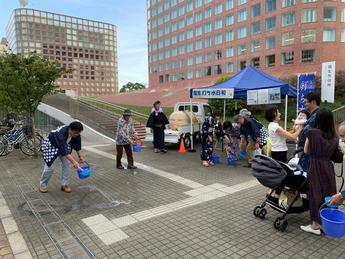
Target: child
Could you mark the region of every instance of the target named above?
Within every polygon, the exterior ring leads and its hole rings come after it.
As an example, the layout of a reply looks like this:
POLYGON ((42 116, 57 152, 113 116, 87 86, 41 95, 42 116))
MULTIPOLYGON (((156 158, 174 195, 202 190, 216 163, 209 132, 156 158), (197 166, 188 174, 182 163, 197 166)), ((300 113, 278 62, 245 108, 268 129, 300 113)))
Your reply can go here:
POLYGON ((294 124, 293 129, 294 133, 297 129, 302 128, 303 128, 309 116, 309 112, 306 110, 303 110, 299 111, 297 118, 294 121, 293 119, 294 124))
POLYGON ((236 123, 232 123, 228 121, 224 121, 223 125, 224 143, 228 158, 231 155, 236 156, 234 157, 239 158, 239 154, 240 150, 239 146, 240 142, 240 128, 238 124, 236 123))

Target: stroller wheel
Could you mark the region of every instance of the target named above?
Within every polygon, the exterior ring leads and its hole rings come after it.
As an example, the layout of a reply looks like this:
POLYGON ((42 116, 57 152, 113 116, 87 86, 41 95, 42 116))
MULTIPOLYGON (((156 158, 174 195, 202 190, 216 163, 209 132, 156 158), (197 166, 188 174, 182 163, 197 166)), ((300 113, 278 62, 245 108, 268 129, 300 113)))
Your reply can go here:
POLYGON ((287 220, 284 219, 281 223, 280 226, 280 231, 282 232, 286 232, 287 230, 288 224, 287 220))
POLYGON ((260 219, 264 219, 267 213, 267 210, 264 208, 262 208, 259 213, 259 217, 260 219))
POLYGON ((281 220, 278 216, 278 218, 276 218, 276 221, 275 219, 273 226, 274 224, 274 228, 277 230, 280 229, 281 224, 281 220))
POLYGON ((260 206, 256 206, 253 211, 253 213, 255 217, 259 217, 259 214, 261 210, 261 207, 260 206))

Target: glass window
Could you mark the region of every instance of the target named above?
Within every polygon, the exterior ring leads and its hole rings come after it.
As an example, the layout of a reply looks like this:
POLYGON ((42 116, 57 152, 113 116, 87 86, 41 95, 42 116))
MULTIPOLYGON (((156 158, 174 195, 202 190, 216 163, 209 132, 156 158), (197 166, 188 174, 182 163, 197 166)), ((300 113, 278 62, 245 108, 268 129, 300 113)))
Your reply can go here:
POLYGON ((195 8, 198 8, 202 7, 202 0, 195 0, 195 8))
POLYGON ((232 14, 230 14, 226 16, 226 26, 228 26, 234 24, 234 15, 232 14))
POLYGON ((195 78, 201 78, 202 74, 201 73, 201 69, 196 69, 195 72, 195 78))
POLYGON ((275 36, 269 36, 271 37, 267 37, 265 40, 265 48, 268 49, 274 49, 275 47, 275 36))
POLYGON ((189 42, 187 45, 187 53, 189 53, 193 51, 193 42, 189 42))
POLYGON ((282 33, 282 43, 281 41, 282 46, 286 46, 289 45, 294 44, 294 32, 285 32, 287 33, 282 33))
POLYGON ((255 40, 251 42, 251 52, 254 52, 259 51, 260 47, 260 42, 259 40, 255 40))
POLYGON ((301 42, 304 43, 316 42, 316 30, 314 29, 309 29, 305 30, 302 30, 301 37, 301 42))
POLYGON ((229 57, 233 57, 234 54, 233 47, 230 47, 226 48, 226 57, 228 58, 229 57))
POLYGON ((324 21, 336 21, 336 7, 324 7, 323 15, 324 21))
POLYGON ((222 72, 221 65, 219 64, 214 66, 215 72, 215 74, 222 74, 222 72))
POLYGON ((173 32, 177 30, 177 24, 178 23, 174 22, 172 23, 171 24, 171 31, 173 32))
POLYGON ((255 67, 259 68, 260 64, 260 57, 255 57, 251 59, 251 65, 255 67))
POLYGON ((276 0, 265 0, 265 9, 267 13, 270 12, 275 11, 276 9, 276 0))
POLYGON ((197 26, 195 29, 195 36, 201 36, 202 34, 202 26, 197 26))
POLYGON ((290 52, 286 52, 282 53, 282 58, 281 63, 284 64, 290 64, 294 63, 294 51, 288 51, 290 52))
POLYGON ((292 12, 284 13, 282 15, 282 27, 283 27, 295 24, 295 13, 293 10, 292 12))
POLYGON ((261 15, 261 4, 259 3, 257 4, 256 4, 252 6, 251 7, 251 17, 257 17, 261 15))
POLYGON ((202 20, 202 12, 197 12, 195 15, 195 20, 196 24, 197 22, 201 22, 202 20))
POLYGON ((228 31, 226 31, 226 42, 233 41, 234 39, 234 34, 232 30, 228 31))
POLYGON ((211 61, 212 56, 211 53, 206 53, 204 57, 204 61, 207 62, 211 61))
POLYGON ((202 48, 202 40, 199 40, 195 41, 195 50, 201 50, 202 48))
POLYGON ((189 29, 187 32, 187 39, 189 39, 193 38, 193 29, 189 29))
POLYGON ((247 3, 247 0, 238 0, 238 5, 241 5, 247 3))
POLYGON ((218 49, 218 50, 215 51, 215 56, 216 60, 220 60, 222 57, 222 51, 218 49))
POLYGON ((345 22, 345 8, 341 9, 341 16, 340 14, 341 18, 341 22, 345 22))
POLYGON ((189 56, 187 60, 187 66, 192 66, 193 64, 193 57, 191 56, 189 56))
POLYGON ((185 40, 185 33, 183 32, 182 31, 179 35, 179 40, 180 42, 185 40))
POLYGON ((183 19, 179 21, 179 27, 180 29, 184 28, 185 24, 185 23, 184 19, 183 19))
POLYGON ((211 72, 212 74, 211 69, 212 71, 211 67, 212 66, 207 66, 205 69, 205 76, 211 76, 211 72))
POLYGON ((246 26, 242 26, 238 28, 238 39, 245 38, 247 35, 246 26))
POLYGON ((302 50, 301 57, 301 59, 302 63, 315 62, 315 50, 313 49, 311 50, 302 50))
POLYGON ((185 53, 185 49, 184 45, 180 45, 182 46, 179 46, 179 55, 183 55, 185 53))
POLYGON ((260 33, 261 29, 260 31, 260 23, 261 25, 260 21, 255 22, 251 23, 251 35, 255 35, 259 33, 260 33))
POLYGON ((171 19, 173 19, 177 18, 177 11, 175 8, 173 11, 172 9, 171 15, 171 19))
POLYGON ((232 73, 234 71, 233 64, 232 62, 228 62, 226 65, 226 73, 232 73))
POLYGON ((193 10, 193 2, 191 1, 189 1, 186 6, 186 11, 189 12, 193 10))
POLYGON ((270 67, 275 66, 275 55, 269 55, 265 57, 266 61, 266 67, 270 67))
POLYGON ((293 6, 296 5, 296 0, 282 0, 282 5, 283 9, 285 7, 293 6))
POLYGON ((206 33, 208 33, 212 31, 212 24, 209 22, 205 24, 204 31, 206 33))
POLYGON ((215 36, 215 44, 217 45, 218 44, 222 44, 222 34, 218 34, 216 35, 215 36))
POLYGON ((238 46, 238 55, 245 55, 246 53, 246 45, 244 44, 242 44, 238 46))
POLYGON ((315 8, 311 9, 306 9, 302 10, 301 17, 301 22, 304 23, 316 22, 317 20, 317 9, 315 8))
POLYGON ((316 2, 319 0, 301 0, 302 3, 308 3, 312 2, 316 2))
POLYGON ((180 6, 178 9, 178 15, 181 16, 185 14, 185 7, 184 6, 180 6))
POLYGON ((266 18, 265 23, 266 32, 267 31, 274 30, 276 26, 276 17, 274 16, 272 17, 266 18))
POLYGON ((217 4, 216 3, 215 9, 215 13, 216 15, 222 13, 223 3, 221 2, 217 4))
POLYGON ((229 10, 233 8, 234 6, 234 0, 226 0, 226 10, 229 10))
POLYGON ((216 20, 215 21, 215 27, 214 25, 215 30, 223 28, 222 27, 222 19, 221 18, 216 20))
POLYGON ((212 46, 212 38, 210 37, 206 37, 205 39, 205 43, 204 44, 205 48, 208 48, 212 46))
POLYGON ((187 26, 190 25, 194 24, 193 23, 193 16, 191 15, 189 16, 187 16, 186 19, 187 26))
POLYGON ((207 19, 211 17, 212 15, 212 8, 210 7, 206 8, 205 11, 204 18, 207 19))
POLYGON ((336 29, 324 29, 323 32, 323 41, 326 42, 331 42, 336 41, 336 29))
POLYGON ((345 30, 342 30, 341 33, 341 42, 345 42, 345 30))
POLYGON ((243 10, 239 10, 238 13, 238 22, 241 22, 246 20, 247 18, 247 16, 246 9, 241 9, 243 10))

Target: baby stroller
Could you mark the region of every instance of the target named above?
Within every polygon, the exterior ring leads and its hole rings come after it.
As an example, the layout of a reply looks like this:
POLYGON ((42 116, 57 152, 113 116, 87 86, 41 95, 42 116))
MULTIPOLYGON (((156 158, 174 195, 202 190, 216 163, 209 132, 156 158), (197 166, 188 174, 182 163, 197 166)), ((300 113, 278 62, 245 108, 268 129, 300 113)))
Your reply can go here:
POLYGON ((288 223, 285 218, 287 214, 294 213, 301 213, 309 210, 309 204, 306 198, 306 186, 307 180, 306 173, 300 167, 292 163, 293 167, 289 165, 275 160, 267 156, 262 155, 258 155, 253 159, 252 166, 252 173, 262 185, 272 189, 272 190, 261 205, 255 207, 253 212, 256 217, 264 219, 267 213, 265 206, 268 205, 275 210, 284 214, 281 216, 276 218, 274 222, 274 228, 283 232, 287 230, 288 223), (291 198, 284 207, 279 201, 279 198, 273 197, 273 193, 279 193, 283 191, 289 191, 291 198), (294 205, 298 199, 299 206, 294 206, 294 205))

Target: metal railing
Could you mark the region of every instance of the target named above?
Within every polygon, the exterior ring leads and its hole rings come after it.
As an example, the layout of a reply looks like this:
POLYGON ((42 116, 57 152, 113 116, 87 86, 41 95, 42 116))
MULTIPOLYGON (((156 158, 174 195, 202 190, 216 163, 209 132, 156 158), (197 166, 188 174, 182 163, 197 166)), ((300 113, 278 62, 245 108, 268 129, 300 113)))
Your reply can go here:
POLYGON ((345 105, 343 106, 338 108, 332 111, 334 116, 334 120, 336 124, 340 124, 341 122, 345 121, 345 105))

